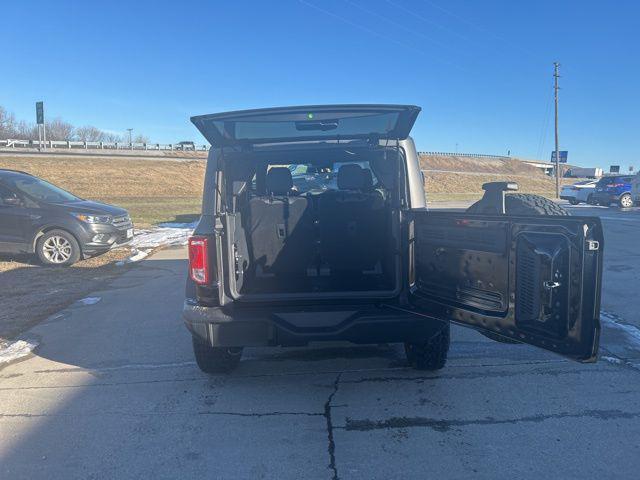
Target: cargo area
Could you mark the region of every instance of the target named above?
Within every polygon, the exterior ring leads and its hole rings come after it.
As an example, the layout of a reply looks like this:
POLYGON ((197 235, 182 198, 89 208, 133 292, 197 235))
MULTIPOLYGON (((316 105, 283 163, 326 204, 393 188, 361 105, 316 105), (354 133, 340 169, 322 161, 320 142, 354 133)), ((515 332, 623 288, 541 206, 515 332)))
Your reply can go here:
POLYGON ((393 148, 371 147, 341 148, 304 151, 253 152, 230 156, 225 159, 227 214, 226 243, 229 265, 232 265, 231 286, 237 297, 244 300, 259 299, 265 295, 300 296, 307 294, 342 297, 392 294, 398 289, 399 269, 399 249, 398 179, 401 171, 398 150, 393 148))

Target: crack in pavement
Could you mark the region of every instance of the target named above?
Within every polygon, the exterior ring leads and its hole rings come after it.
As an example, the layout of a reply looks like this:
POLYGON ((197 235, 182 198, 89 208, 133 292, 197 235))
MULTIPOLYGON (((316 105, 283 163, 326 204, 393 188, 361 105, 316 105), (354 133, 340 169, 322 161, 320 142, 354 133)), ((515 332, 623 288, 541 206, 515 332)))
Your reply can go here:
POLYGON ((604 420, 619 419, 630 419, 640 417, 640 412, 625 412, 618 410, 588 410, 578 413, 561 412, 557 414, 537 415, 508 419, 497 419, 489 417, 483 419, 459 420, 436 419, 427 417, 394 417, 381 421, 373 421, 368 419, 358 420, 347 418, 345 427, 333 427, 351 431, 364 431, 418 427, 427 427, 439 432, 446 432, 455 427, 460 427, 476 425, 493 425, 527 423, 539 423, 551 419, 580 418, 592 418, 604 420))
POLYGON ((392 376, 367 377, 354 380, 346 380, 342 382, 354 384, 365 383, 407 382, 421 383, 431 380, 481 379, 486 378, 499 378, 518 377, 528 375, 554 376, 569 375, 578 375, 607 372, 607 369, 599 368, 598 369, 590 368, 582 370, 556 370, 505 371, 490 371, 470 372, 455 374, 441 374, 403 377, 392 376))
POLYGON ((300 416, 325 417, 325 413, 315 412, 271 412, 255 413, 233 412, 200 411, 192 412, 115 412, 101 411, 83 415, 76 413, 56 413, 52 414, 46 413, 39 414, 23 413, 18 413, 10 414, 4 413, 0 414, 0 418, 44 418, 67 417, 94 416, 110 416, 114 415, 119 416, 156 416, 179 415, 186 415, 190 416, 195 415, 218 416, 253 417, 258 418, 276 416, 300 416))
POLYGON ((328 445, 329 463, 328 467, 333 473, 332 480, 339 480, 339 477, 335 457, 335 443, 333 433, 333 426, 331 412, 331 403, 338 390, 342 372, 339 372, 333 383, 333 389, 324 405, 324 415, 326 421, 328 445))

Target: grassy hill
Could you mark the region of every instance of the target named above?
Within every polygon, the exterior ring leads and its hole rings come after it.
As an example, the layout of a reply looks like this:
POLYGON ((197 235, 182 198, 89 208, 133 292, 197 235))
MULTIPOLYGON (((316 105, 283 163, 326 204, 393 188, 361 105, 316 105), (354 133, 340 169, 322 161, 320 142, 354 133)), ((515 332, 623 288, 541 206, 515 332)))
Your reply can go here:
MULTIPOLYGON (((83 198, 111 203, 127 208, 138 226, 148 225, 164 221, 183 221, 195 218, 200 210, 205 164, 203 160, 160 160, 107 157, 102 158, 75 156, 20 155, 14 157, 0 156, 0 168, 10 168, 29 172, 52 182, 83 198)), ((554 180, 533 167, 513 159, 475 158, 452 156, 429 156, 421 156, 421 165, 425 172, 427 194, 429 201, 448 200, 472 200, 482 196, 482 183, 493 181, 517 181, 522 192, 553 196, 555 187, 554 180)))
MULTIPOLYGON (((518 183, 520 192, 538 194, 552 198, 555 194, 555 179, 544 174, 540 170, 517 159, 491 158, 477 158, 457 156, 421 155, 420 163, 425 175, 427 197, 430 201, 447 200, 473 200, 481 197, 483 193, 482 184, 493 181, 514 181, 518 183)), ((566 180, 572 184, 576 179, 566 180)))
POLYGON ((205 162, 200 160, 189 160, 185 161, 163 160, 126 159, 115 157, 95 158, 48 156, 41 155, 33 157, 20 156, 12 157, 0 157, 0 168, 9 168, 28 172, 51 182, 83 198, 119 205, 127 209, 138 226, 147 225, 164 221, 179 221, 188 220, 200 211, 201 197, 203 185, 205 162))

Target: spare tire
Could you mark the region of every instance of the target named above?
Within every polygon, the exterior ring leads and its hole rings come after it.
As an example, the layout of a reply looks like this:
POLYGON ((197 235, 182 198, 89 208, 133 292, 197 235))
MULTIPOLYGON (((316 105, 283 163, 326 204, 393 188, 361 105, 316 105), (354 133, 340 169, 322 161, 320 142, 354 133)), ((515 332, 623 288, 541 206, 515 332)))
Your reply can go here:
MULTIPOLYGON (((571 214, 560 205, 547 198, 533 194, 525 194, 516 193, 505 195, 505 207, 506 215, 523 215, 525 216, 540 215, 567 216, 571 214)), ((482 199, 472 205, 467 209, 467 213, 486 214, 491 214, 496 212, 491 206, 485 204, 482 199)))
MULTIPOLYGON (((569 212, 561 206, 551 200, 541 196, 533 194, 521 194, 516 193, 505 195, 505 215, 539 216, 543 215, 560 216, 570 216, 569 212)), ((466 210, 468 213, 483 214, 488 214, 495 213, 493 207, 485 205, 481 199, 466 210)), ((478 332, 488 338, 503 343, 516 344, 520 342, 495 334, 484 332, 478 332)))

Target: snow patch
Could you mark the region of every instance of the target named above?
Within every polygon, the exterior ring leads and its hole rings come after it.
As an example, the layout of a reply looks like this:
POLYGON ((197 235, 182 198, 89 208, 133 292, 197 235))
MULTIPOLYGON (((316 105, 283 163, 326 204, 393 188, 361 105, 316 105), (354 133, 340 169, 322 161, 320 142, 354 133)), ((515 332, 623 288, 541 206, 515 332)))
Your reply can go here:
POLYGON ((624 362, 620 359, 615 357, 607 356, 602 356, 599 358, 613 364, 621 364, 624 362))
POLYGON ((85 298, 78 300, 77 303, 88 306, 89 305, 93 305, 97 303, 101 300, 101 297, 85 297, 85 298))
POLYGON ((195 221, 194 223, 169 223, 159 224, 156 228, 140 230, 137 231, 132 242, 132 246, 138 249, 145 249, 170 246, 186 245, 189 237, 192 233, 196 225, 195 221))
POLYGON ((163 223, 154 228, 136 230, 132 242, 132 255, 124 260, 116 262, 117 267, 123 265, 140 261, 147 257, 154 248, 187 245, 188 239, 192 234, 197 222, 189 223, 181 223, 171 222, 169 223, 163 223))
POLYGON ((624 333, 630 343, 634 345, 635 347, 640 349, 640 329, 633 325, 617 322, 622 319, 616 315, 608 313, 602 312, 601 318, 610 326, 624 333))
POLYGON ((31 342, 23 340, 18 340, 3 347, 0 343, 0 364, 10 362, 28 355, 38 346, 38 342, 31 342))
POLYGON ((139 261, 147 257, 152 249, 146 250, 136 250, 134 249, 131 256, 123 260, 116 262, 116 266, 122 266, 129 263, 134 263, 139 261))

